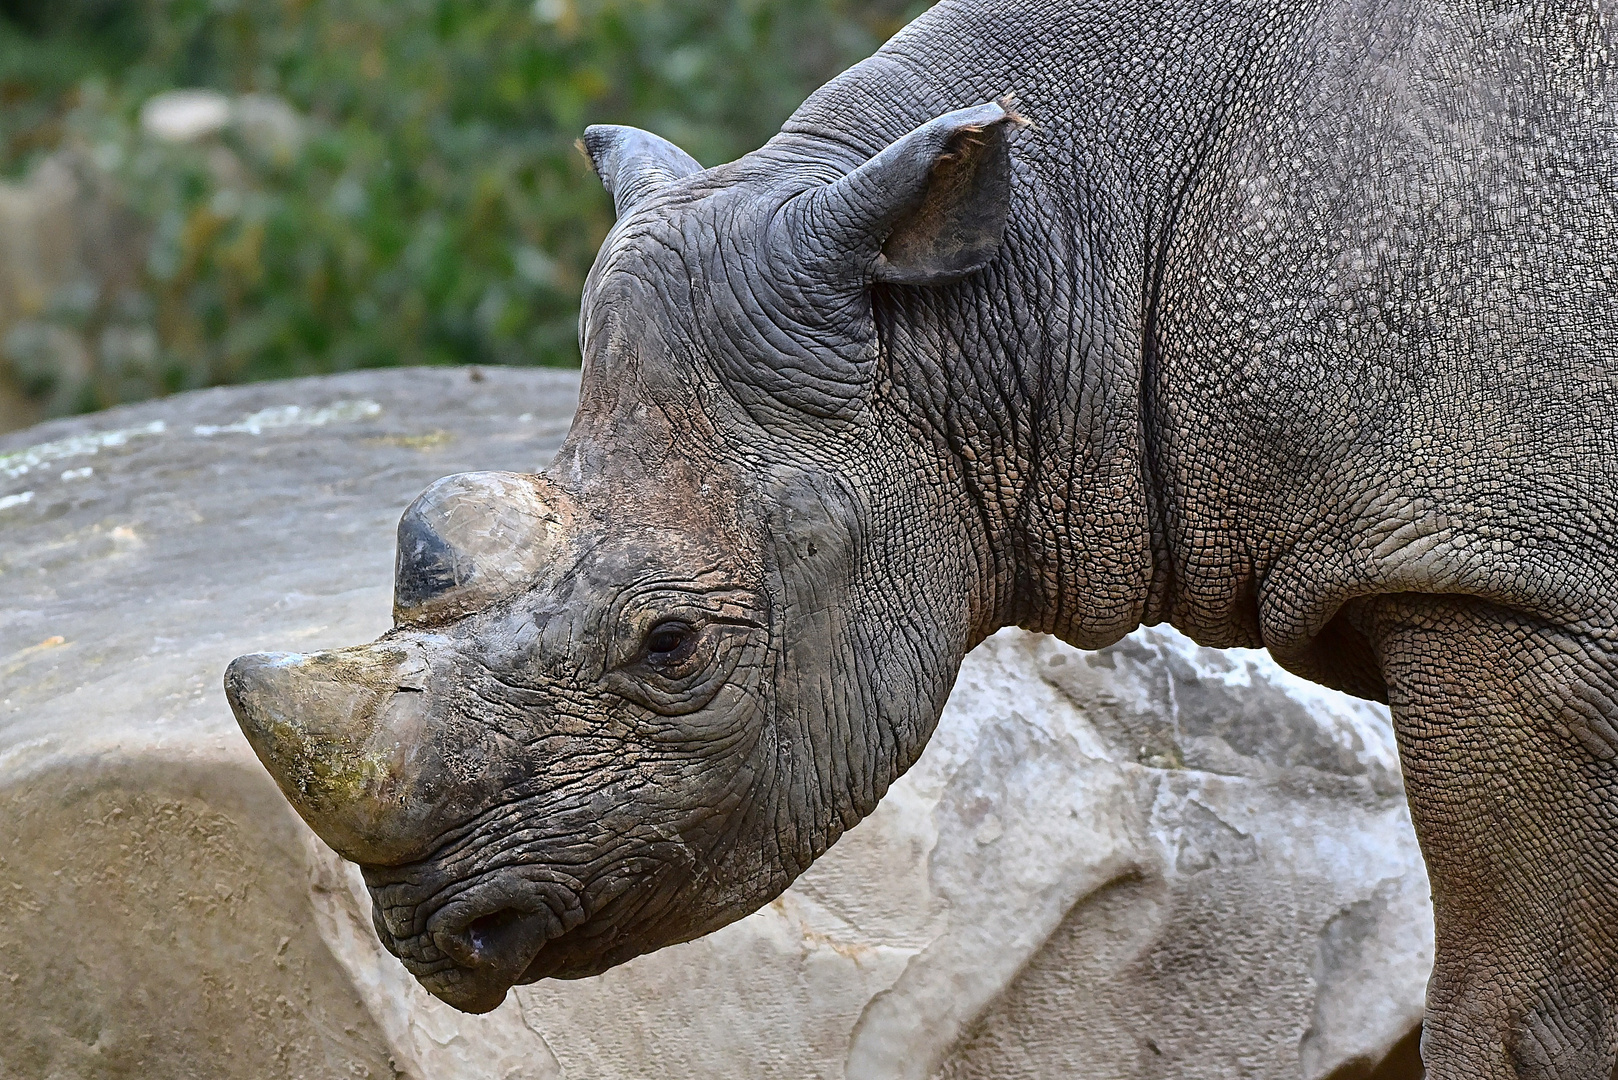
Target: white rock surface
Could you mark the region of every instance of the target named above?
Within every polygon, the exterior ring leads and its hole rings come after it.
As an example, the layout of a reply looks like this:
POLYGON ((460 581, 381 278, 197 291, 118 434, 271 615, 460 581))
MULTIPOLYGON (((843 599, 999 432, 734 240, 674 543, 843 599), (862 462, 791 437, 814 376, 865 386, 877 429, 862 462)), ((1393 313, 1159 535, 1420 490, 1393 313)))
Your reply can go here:
POLYGON ((387 625, 392 521, 425 482, 461 468, 535 468, 556 446, 572 407, 573 377, 554 372, 383 372, 201 393, 0 437, 0 897, 0 1010, 25 1036, 0 1041, 0 1076, 407 1076, 421 1079, 887 1078, 1314 1078, 1363 1076, 1417 1026, 1432 944, 1426 882, 1408 823, 1386 711, 1292 679, 1259 653, 1204 651, 1169 630, 1145 630, 1095 655, 1015 630, 1002 632, 969 657, 932 745, 878 809, 774 904, 712 936, 637 959, 596 979, 522 986, 493 1014, 468 1018, 429 998, 375 942, 356 870, 333 857, 290 813, 236 731, 217 686, 227 659, 251 648, 353 644, 387 625))
POLYGON ((148 134, 164 141, 178 143, 193 142, 217 134, 229 124, 231 117, 231 100, 225 95, 212 89, 196 88, 165 91, 154 95, 143 103, 140 113, 141 128, 148 134))
POLYGON ((163 142, 181 144, 198 142, 221 134, 233 126, 245 141, 258 152, 285 160, 295 154, 303 143, 305 121, 287 101, 273 94, 247 93, 234 98, 208 88, 190 88, 160 92, 145 100, 140 111, 140 125, 144 133, 163 142))

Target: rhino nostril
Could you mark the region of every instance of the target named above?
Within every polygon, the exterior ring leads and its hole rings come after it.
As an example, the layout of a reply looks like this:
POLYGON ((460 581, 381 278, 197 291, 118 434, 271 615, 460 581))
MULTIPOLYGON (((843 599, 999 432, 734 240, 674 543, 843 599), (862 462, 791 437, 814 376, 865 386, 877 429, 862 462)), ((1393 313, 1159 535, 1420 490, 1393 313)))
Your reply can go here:
POLYGON ((474 952, 479 955, 486 955, 499 949, 504 941, 512 936, 510 932, 523 917, 522 913, 512 909, 504 909, 475 919, 467 926, 465 934, 474 952))
POLYGON ((457 931, 439 931, 433 934, 434 941, 443 952, 462 966, 471 968, 509 965, 515 962, 514 955, 544 941, 543 918, 512 908, 504 908, 475 918, 457 931))

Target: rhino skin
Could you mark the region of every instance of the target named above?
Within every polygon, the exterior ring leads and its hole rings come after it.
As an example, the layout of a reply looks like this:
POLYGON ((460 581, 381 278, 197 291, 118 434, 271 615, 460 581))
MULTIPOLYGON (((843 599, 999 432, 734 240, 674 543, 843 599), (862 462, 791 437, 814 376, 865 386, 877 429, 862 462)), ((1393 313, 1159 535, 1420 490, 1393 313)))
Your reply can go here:
POLYGON ((243 730, 298 812, 338 853, 363 865, 380 938, 434 995, 468 1012, 492 1009, 516 982, 589 976, 644 952, 710 932, 769 901, 871 809, 925 746, 964 654, 998 627, 1017 624, 1095 649, 1144 624, 1169 623, 1205 645, 1265 647, 1292 672, 1392 706, 1414 819, 1433 881, 1438 945, 1423 1052, 1433 1080, 1608 1077, 1618 1053, 1618 302, 1618 9, 1608 0, 1520 5, 1409 0, 1066 2, 946 0, 809 99, 763 149, 710 170, 648 132, 595 126, 582 141, 619 210, 584 291, 582 404, 547 475, 467 474, 434 484, 400 522, 396 627, 373 644, 311 655, 259 654, 234 661, 225 683, 243 730))

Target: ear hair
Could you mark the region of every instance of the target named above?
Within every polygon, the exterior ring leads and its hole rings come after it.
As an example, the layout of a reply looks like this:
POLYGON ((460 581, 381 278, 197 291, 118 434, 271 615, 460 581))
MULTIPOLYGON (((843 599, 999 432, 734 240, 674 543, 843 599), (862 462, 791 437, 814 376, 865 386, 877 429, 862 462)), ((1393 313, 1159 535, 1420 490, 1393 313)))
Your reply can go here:
POLYGON ((702 171, 700 164, 674 144, 656 135, 637 128, 617 125, 591 125, 576 145, 587 157, 614 201, 617 214, 622 217, 635 205, 661 188, 675 181, 702 171))

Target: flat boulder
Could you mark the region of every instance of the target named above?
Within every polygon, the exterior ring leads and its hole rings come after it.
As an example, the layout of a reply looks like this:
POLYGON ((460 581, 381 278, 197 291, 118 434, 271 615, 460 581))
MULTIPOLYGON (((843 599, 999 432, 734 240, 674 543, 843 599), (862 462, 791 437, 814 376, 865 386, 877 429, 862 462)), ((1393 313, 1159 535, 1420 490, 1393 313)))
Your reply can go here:
POLYGON ((376 942, 361 881, 296 818, 239 734, 219 686, 226 662, 254 649, 340 647, 388 627, 395 521, 428 482, 458 470, 537 470, 559 446, 575 405, 576 374, 541 370, 422 369, 364 373, 199 392, 0 436, 0 909, 0 1077, 328 1077, 865 1080, 1068 1077, 1408 1077, 1432 948, 1428 884, 1409 824, 1387 711, 1292 678, 1259 652, 1205 650, 1166 628, 1143 629, 1112 648, 1085 654, 1044 636, 1004 630, 969 656, 931 746, 877 809, 773 904, 709 937, 642 957, 594 979, 519 986, 494 1013, 466 1017, 428 996, 376 942))

